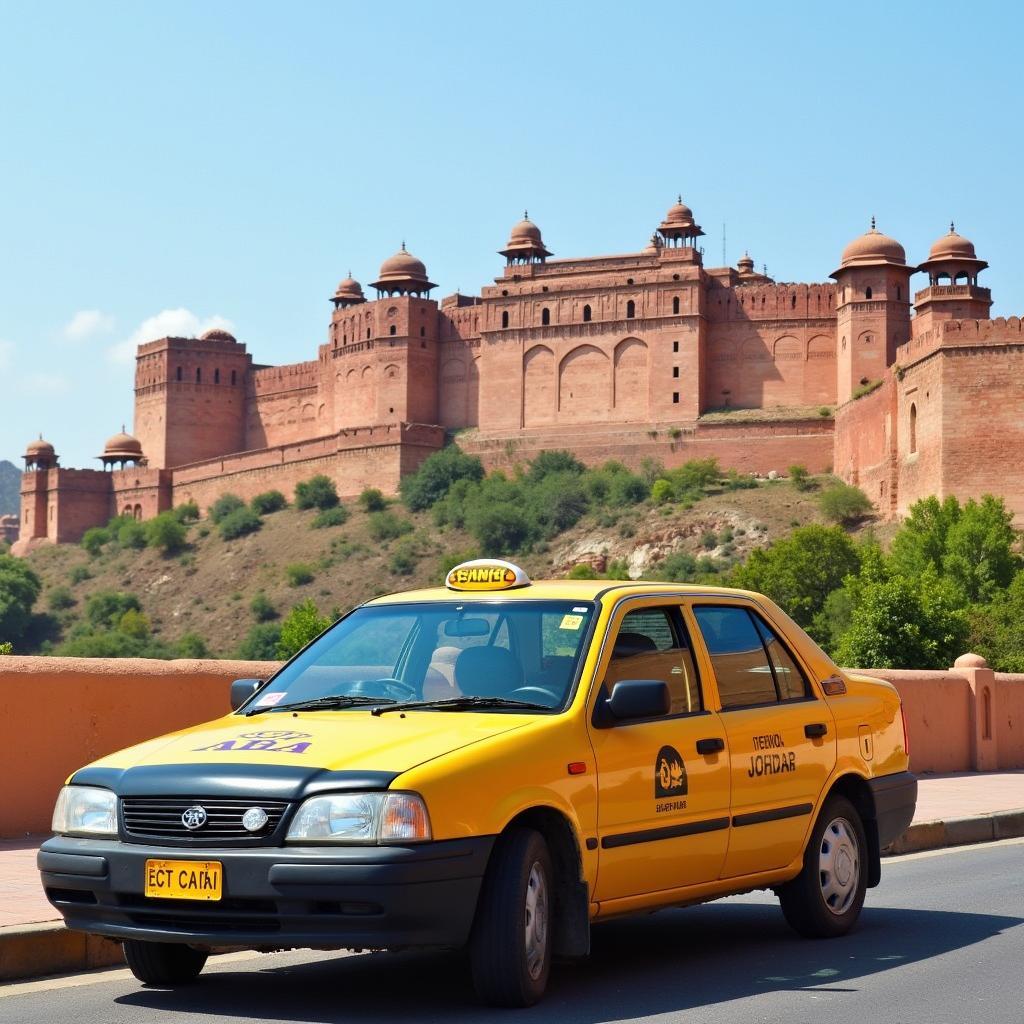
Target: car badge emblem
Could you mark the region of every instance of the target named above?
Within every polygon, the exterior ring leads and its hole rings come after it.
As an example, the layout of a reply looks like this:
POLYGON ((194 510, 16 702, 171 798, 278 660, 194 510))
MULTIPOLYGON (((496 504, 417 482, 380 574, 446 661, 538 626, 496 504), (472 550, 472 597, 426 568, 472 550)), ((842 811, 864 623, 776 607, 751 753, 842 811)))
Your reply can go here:
POLYGON ((185 810, 181 817, 182 824, 189 830, 196 830, 203 826, 207 820, 207 811, 201 806, 195 805, 185 810))
POLYGON ((242 825, 247 830, 254 833, 263 828, 268 823, 268 816, 266 811, 260 807, 251 807, 242 815, 242 825))

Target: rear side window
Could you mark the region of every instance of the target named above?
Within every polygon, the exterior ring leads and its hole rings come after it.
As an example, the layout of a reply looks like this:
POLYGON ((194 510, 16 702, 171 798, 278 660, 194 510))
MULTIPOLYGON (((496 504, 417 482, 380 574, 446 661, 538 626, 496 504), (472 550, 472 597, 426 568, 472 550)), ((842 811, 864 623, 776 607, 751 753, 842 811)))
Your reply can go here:
POLYGON ((806 679, 795 661, 776 634, 756 615, 744 608, 733 606, 696 606, 693 610, 713 664, 723 709, 761 705, 802 698, 809 694, 806 679))

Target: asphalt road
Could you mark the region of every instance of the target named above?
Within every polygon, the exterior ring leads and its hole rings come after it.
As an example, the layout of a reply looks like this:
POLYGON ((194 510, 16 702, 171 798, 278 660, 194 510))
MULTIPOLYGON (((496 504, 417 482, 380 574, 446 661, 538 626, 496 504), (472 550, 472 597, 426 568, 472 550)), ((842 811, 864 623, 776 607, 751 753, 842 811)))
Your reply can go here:
POLYGON ((885 861, 881 887, 871 891, 858 930, 841 940, 807 941, 790 933, 771 894, 749 894, 708 905, 608 923, 595 930, 593 955, 585 965, 557 967, 546 1001, 529 1011, 489 1011, 476 1005, 463 958, 456 954, 239 954, 215 959, 194 986, 175 992, 141 987, 124 969, 0 987, 0 1020, 6 1024, 219 1024, 223 1022, 343 1022, 351 1024, 491 1022, 497 1017, 549 1024, 592 1024, 659 1017, 666 1021, 810 1024, 1023 1024, 1024 1015, 1024 839, 916 855, 885 861))

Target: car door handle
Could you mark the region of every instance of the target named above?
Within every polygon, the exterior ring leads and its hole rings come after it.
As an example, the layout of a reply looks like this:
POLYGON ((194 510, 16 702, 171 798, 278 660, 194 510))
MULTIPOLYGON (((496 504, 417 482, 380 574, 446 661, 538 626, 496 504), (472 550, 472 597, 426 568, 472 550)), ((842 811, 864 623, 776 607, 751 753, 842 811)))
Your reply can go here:
POLYGON ((811 723, 805 725, 804 730, 806 738, 821 738, 827 734, 827 725, 823 723, 811 723))
POLYGON ((701 739, 696 742, 696 750, 699 755, 708 755, 723 751, 726 747, 723 738, 709 738, 701 739))

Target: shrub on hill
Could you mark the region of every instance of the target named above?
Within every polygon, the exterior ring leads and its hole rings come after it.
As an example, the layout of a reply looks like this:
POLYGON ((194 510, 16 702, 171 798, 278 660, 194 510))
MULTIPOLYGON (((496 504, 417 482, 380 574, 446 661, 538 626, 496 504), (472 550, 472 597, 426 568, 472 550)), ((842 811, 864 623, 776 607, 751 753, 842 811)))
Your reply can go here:
POLYGON ((312 582, 316 578, 312 566, 306 563, 293 563, 285 566, 285 576, 290 587, 296 587, 306 585, 312 582))
POLYGON ((258 494, 251 499, 250 506, 253 511, 261 516, 274 513, 287 507, 287 499, 281 491, 275 489, 258 494))
POLYGON ((407 507, 413 511, 421 511, 430 508, 445 496, 453 484, 458 480, 480 481, 484 475, 483 465, 477 457, 465 454, 454 443, 434 453, 426 459, 417 472, 404 477, 400 484, 400 494, 407 507))
POLYGON ((172 511, 175 517, 182 523, 189 523, 198 521, 200 515, 200 511, 197 503, 193 500, 176 506, 172 511))
POLYGON ((408 542, 404 542, 397 546, 390 559, 388 565, 390 572, 395 575, 404 576, 411 575, 415 570, 418 559, 418 554, 414 546, 408 542))
POLYGON ((88 567, 84 565, 78 565, 73 567, 69 570, 68 577, 72 585, 77 585, 92 578, 92 574, 88 567))
POLYGON ((310 524, 311 528, 320 529, 344 525, 349 520, 349 510, 343 505, 339 504, 333 507, 321 510, 314 518, 310 524))
POLYGON ((141 550, 147 546, 146 529, 141 522, 131 520, 120 527, 117 533, 116 538, 119 547, 126 550, 141 550))
POLYGON ((179 658, 194 659, 205 659, 210 657, 209 649, 203 637, 194 632, 189 632, 182 635, 175 646, 175 653, 179 658))
POLYGON ((144 523, 144 537, 149 547, 159 550, 166 556, 172 555, 182 550, 186 546, 187 529, 173 512, 164 512, 144 523))
POLYGON ((0 557, 0 641, 16 643, 23 637, 31 622, 33 607, 42 589, 42 582, 25 561, 3 553, 0 557))
POLYGON ((823 491, 819 498, 819 507, 823 515, 829 520, 836 523, 847 524, 855 523, 873 511, 872 503, 865 493, 855 486, 837 482, 823 491))
POLYGON ((812 485, 807 468, 801 464, 793 464, 788 469, 788 474, 793 487, 797 490, 802 492, 810 489, 812 485))
POLYGON ((232 540, 257 531, 262 528, 262 521, 259 515, 250 508, 243 505, 235 509, 222 518, 218 524, 218 530, 223 540, 232 540))
POLYGON ((278 658, 277 647, 281 634, 281 626, 275 623, 263 623, 252 626, 237 649, 236 656, 241 660, 264 661, 274 661, 278 658))
POLYGON ((389 510, 371 513, 368 520, 368 528, 372 537, 379 542, 385 542, 402 536, 410 532, 414 529, 413 523, 409 520, 398 516, 389 510))
POLYGON ((264 593, 260 592, 253 597, 249 606, 250 611, 257 622, 266 622, 277 618, 278 613, 274 605, 264 593))
POLYGON ((105 590, 94 593, 87 599, 85 607, 85 618, 87 623, 94 628, 114 629, 127 611, 141 611, 141 604, 137 596, 130 593, 105 590))
POLYGON ((90 555, 94 557, 99 555, 104 545, 110 541, 110 533, 105 527, 92 527, 85 531, 81 540, 81 545, 90 555))
POLYGON ((317 508, 323 510, 337 506, 339 501, 334 482, 327 476, 321 474, 313 477, 310 480, 298 483, 295 488, 295 501, 298 509, 306 509, 317 508))
POLYGON ((283 660, 290 658, 331 625, 333 620, 325 616, 321 616, 315 604, 310 598, 294 607, 281 623, 280 634, 276 649, 277 657, 283 660))
POLYGON ((239 509, 245 507, 245 502, 235 494, 227 493, 215 500, 208 510, 209 519, 215 524, 219 524, 225 517, 239 509))
POLYGON ((387 508, 388 502, 381 490, 377 488, 370 487, 363 490, 357 499, 360 506, 367 513, 382 511, 387 508))
POLYGON ((59 586, 50 590, 47 599, 47 605, 51 611, 58 611, 65 610, 74 606, 77 602, 70 589, 64 586, 59 586))

